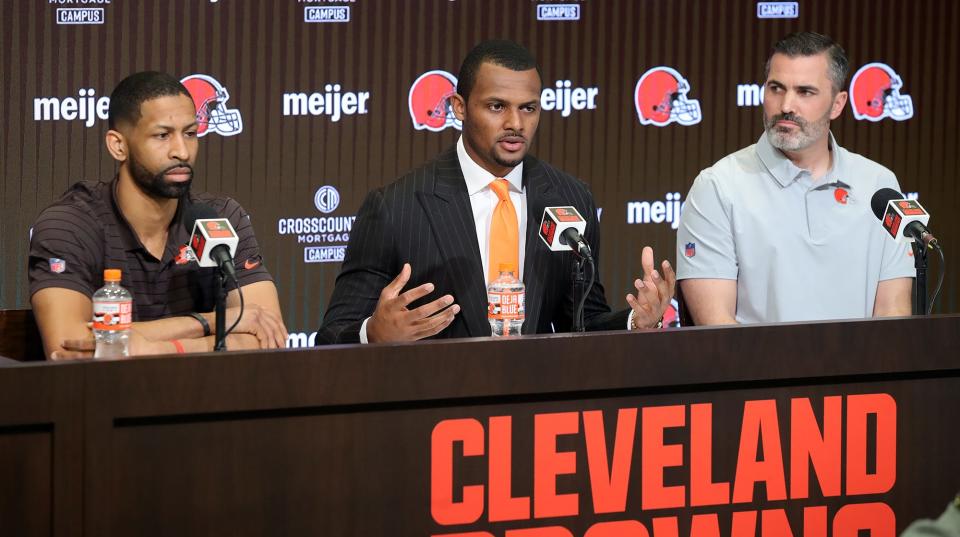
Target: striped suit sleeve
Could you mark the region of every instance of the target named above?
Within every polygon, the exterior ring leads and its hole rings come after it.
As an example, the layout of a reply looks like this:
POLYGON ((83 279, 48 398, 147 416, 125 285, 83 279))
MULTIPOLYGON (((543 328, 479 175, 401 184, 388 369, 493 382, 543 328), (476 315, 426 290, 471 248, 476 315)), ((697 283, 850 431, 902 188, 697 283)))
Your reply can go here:
POLYGON ((359 343, 359 331, 363 321, 374 312, 382 289, 396 277, 400 269, 396 264, 394 227, 382 190, 374 190, 368 194, 360 209, 351 234, 341 271, 336 280, 333 293, 317 336, 317 344, 359 343))

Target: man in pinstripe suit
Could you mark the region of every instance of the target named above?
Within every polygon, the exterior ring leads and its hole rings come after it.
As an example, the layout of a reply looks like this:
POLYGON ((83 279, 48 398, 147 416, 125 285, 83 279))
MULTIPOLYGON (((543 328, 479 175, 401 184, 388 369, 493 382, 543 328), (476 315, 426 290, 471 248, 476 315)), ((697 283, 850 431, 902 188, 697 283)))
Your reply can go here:
MULTIPOLYGON (((539 122, 541 79, 535 60, 526 49, 510 41, 485 41, 470 51, 460 70, 457 93, 450 98, 453 111, 463 124, 463 135, 456 146, 389 185, 369 193, 359 212, 341 270, 317 340, 326 343, 410 341, 429 337, 470 337, 491 335, 486 317, 491 219, 499 198, 490 185, 500 177, 509 183, 509 197, 516 212, 519 232, 519 269, 526 287, 526 315, 523 334, 571 330, 573 308, 573 253, 553 253, 538 237, 539 220, 546 206, 573 205, 588 219, 584 236, 599 258, 599 238, 595 203, 586 184, 527 154, 539 122)), ((662 274, 653 268, 653 251, 645 247, 642 262, 647 277, 636 280, 637 294, 626 296, 629 308, 613 313, 606 302, 602 285, 597 281, 585 302, 584 317, 588 331, 658 326, 674 292, 675 274, 667 261, 662 262, 662 274)))

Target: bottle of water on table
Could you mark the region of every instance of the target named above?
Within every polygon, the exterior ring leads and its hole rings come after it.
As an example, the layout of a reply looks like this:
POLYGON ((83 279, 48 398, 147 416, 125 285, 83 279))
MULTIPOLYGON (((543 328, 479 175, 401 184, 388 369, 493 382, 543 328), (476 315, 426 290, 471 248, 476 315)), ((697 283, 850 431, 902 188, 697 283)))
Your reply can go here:
POLYGON ((96 342, 94 358, 112 358, 128 356, 129 335, 132 319, 132 294, 120 285, 121 277, 121 269, 106 269, 104 273, 104 286, 93 294, 93 330, 96 342))
POLYGON ((525 316, 525 285, 516 277, 516 268, 511 264, 500 264, 499 269, 499 276, 488 285, 488 320, 490 324, 492 336, 512 336, 520 335, 525 316))

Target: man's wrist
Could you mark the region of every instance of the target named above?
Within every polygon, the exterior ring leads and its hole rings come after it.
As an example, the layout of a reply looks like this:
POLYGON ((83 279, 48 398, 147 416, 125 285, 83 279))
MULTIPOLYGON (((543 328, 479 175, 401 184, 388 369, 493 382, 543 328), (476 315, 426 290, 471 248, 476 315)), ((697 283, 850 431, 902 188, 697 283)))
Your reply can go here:
POLYGON ((196 312, 191 312, 184 315, 190 317, 191 317, 197 321, 200 325, 202 329, 202 337, 206 337, 211 335, 212 333, 209 321, 201 314, 196 312))
MULTIPOLYGON (((641 328, 636 321, 636 314, 635 310, 631 309, 628 318, 628 330, 637 330, 641 328)), ((662 315, 655 325, 650 328, 661 329, 663 326, 663 317, 662 315)))

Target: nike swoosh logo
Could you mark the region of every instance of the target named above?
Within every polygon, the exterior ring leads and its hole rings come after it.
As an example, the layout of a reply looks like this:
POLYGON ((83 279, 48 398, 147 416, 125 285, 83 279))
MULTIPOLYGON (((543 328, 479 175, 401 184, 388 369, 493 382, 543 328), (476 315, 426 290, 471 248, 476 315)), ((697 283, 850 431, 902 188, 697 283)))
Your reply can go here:
POLYGON ((260 260, 253 261, 249 259, 245 261, 244 266, 245 269, 248 270, 252 269, 256 267, 260 264, 260 260))

